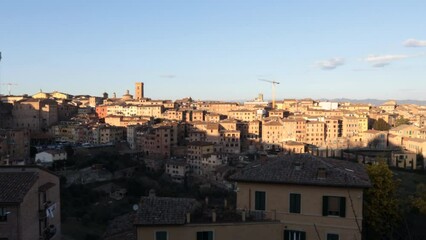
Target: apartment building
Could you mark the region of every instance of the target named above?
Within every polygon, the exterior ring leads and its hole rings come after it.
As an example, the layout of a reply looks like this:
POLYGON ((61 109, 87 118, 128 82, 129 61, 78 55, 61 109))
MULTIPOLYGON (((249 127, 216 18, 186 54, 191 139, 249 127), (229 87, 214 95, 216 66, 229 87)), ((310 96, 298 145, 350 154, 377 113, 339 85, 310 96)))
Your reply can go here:
POLYGON ((30 158, 30 133, 28 129, 22 128, 24 129, 0 129, 0 165, 19 165, 26 164, 30 158))
POLYGON ((215 152, 214 149, 214 144, 213 144, 209 142, 189 142, 187 146, 187 161, 190 167, 190 170, 194 173, 198 175, 202 175, 202 160, 204 156, 213 154, 215 152))
POLYGON ((188 164, 185 159, 181 159, 179 160, 168 160, 165 164, 165 173, 171 177, 172 181, 179 183, 183 183, 186 176, 189 172, 190 168, 188 164))
POLYGON ((334 142, 339 138, 342 136, 342 120, 339 118, 326 118, 325 121, 325 141, 328 142, 334 142))
POLYGON ((9 103, 4 103, 0 101, 0 128, 12 128, 12 113, 13 105, 9 103))
POLYGON ((237 183, 237 209, 249 211, 250 214, 260 219, 277 219, 283 224, 281 235, 274 239, 282 239, 283 235, 285 240, 324 239, 361 239, 363 212, 363 190, 371 186, 368 176, 363 166, 359 164, 345 161, 315 157, 307 154, 286 155, 278 159, 264 162, 253 163, 242 171, 230 177, 237 183))
POLYGON ((177 141, 177 133, 174 132, 174 128, 171 126, 157 125, 152 127, 148 126, 136 130, 136 139, 135 143, 136 149, 144 153, 145 155, 155 157, 164 158, 168 158, 171 156, 172 146, 176 145, 177 141))
POLYGON ((13 123, 13 128, 27 128, 34 132, 47 131, 48 127, 49 127, 58 122, 58 105, 56 101, 49 99, 27 99, 15 103, 12 112, 14 125, 13 123))
POLYGON ((126 139, 125 135, 126 133, 126 128, 124 127, 119 127, 107 125, 100 125, 99 126, 95 126, 92 130, 93 134, 92 143, 97 144, 110 144, 122 141, 126 139))
POLYGON ((367 131, 362 132, 359 134, 361 138, 362 144, 365 147, 376 148, 383 149, 387 147, 388 137, 388 132, 386 131, 371 130, 367 130, 367 131))
MULTIPOLYGON (((134 217, 133 228, 124 236, 129 236, 130 232, 135 232, 134 238, 138 240, 161 240, 168 239, 172 240, 177 239, 200 240, 224 240, 243 239, 250 240, 261 239, 267 236, 273 239, 282 238, 281 224, 277 221, 257 221, 246 218, 244 214, 243 215, 230 214, 224 210, 209 211, 204 212, 201 204, 194 199, 188 198, 178 198, 160 197, 152 196, 142 197, 140 206, 134 217)), ((117 222, 121 220, 123 223, 122 219, 117 219, 117 222)), ((120 237, 117 233, 115 236, 120 237)), ((126 219, 130 219, 127 215, 126 219)))
POLYGON ((222 131, 221 132, 221 137, 222 137, 221 141, 222 149, 221 147, 221 152, 239 154, 241 151, 241 140, 240 131, 236 130, 224 130, 222 131))
POLYGON ((31 166, 18 166, 14 167, 6 166, 2 166, 0 170, 0 239, 13 239, 20 240, 35 239, 54 240, 61 239, 61 214, 60 185, 58 176, 42 168, 31 166))
POLYGON ((280 120, 276 119, 277 120, 272 120, 268 122, 264 122, 262 125, 262 144, 265 149, 280 149, 281 146, 283 141, 283 124, 280 120))
POLYGON ((182 121, 186 121, 186 111, 184 110, 168 109, 163 114, 163 118, 170 120, 182 121))
POLYGON ((306 124, 306 135, 305 142, 316 146, 323 146, 325 141, 326 129, 326 125, 324 122, 318 121, 308 121, 306 124))
POLYGON ((243 121, 245 121, 249 122, 257 119, 257 110, 242 109, 238 110, 230 110, 228 116, 231 118, 243 121))

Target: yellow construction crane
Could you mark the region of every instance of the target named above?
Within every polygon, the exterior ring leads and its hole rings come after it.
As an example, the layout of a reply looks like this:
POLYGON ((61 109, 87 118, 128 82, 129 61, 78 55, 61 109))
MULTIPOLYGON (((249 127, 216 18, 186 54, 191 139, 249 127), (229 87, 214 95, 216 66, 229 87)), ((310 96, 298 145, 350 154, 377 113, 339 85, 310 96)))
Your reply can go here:
POLYGON ((278 82, 265 79, 258 79, 258 80, 271 83, 272 85, 272 108, 275 109, 275 88, 276 84, 281 84, 278 82))
POLYGON ((7 85, 8 87, 8 94, 11 95, 11 87, 12 85, 16 86, 19 85, 15 83, 11 83, 7 82, 9 83, 1 83, 1 85, 7 85))

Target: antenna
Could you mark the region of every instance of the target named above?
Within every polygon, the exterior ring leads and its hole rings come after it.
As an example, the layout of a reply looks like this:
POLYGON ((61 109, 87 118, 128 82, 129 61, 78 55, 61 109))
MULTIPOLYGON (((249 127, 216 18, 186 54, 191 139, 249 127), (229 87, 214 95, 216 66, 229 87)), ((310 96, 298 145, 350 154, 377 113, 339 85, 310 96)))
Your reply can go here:
POLYGON ((19 84, 13 83, 1 83, 1 85, 7 85, 8 87, 8 94, 11 95, 11 87, 12 85, 16 86, 19 84))
POLYGON ((275 109, 275 88, 276 84, 280 84, 280 82, 273 81, 265 79, 257 79, 260 81, 268 82, 272 84, 272 108, 275 109))

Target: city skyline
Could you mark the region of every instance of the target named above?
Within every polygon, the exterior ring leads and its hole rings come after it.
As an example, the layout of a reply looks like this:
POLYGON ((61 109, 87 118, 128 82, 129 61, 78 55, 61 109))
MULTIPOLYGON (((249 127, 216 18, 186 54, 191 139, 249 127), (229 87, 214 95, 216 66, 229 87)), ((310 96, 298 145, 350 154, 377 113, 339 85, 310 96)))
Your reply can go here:
MULTIPOLYGON (((65 2, 1 1, 0 6, 4 20, 0 24, 0 51, 4 54, 0 64, 0 81, 19 84, 11 89, 12 94, 36 94, 41 88, 44 92, 61 91, 76 95, 85 94, 101 96, 104 91, 121 97, 128 88, 133 95, 133 82, 145 82, 145 96, 156 99, 177 99, 190 96, 195 99, 227 100, 252 99, 262 92, 267 100, 271 98, 271 85, 257 80, 263 78, 281 82, 277 87, 277 99, 290 98, 341 98, 364 99, 368 98, 425 100, 422 93, 426 86, 424 79, 426 72, 426 19, 422 11, 426 7, 426 3, 421 1, 359 1, 355 3, 334 1, 130 1, 121 2, 99 1, 86 2, 82 1, 65 2)), ((7 86, 1 84, 1 94, 7 94, 7 86)))

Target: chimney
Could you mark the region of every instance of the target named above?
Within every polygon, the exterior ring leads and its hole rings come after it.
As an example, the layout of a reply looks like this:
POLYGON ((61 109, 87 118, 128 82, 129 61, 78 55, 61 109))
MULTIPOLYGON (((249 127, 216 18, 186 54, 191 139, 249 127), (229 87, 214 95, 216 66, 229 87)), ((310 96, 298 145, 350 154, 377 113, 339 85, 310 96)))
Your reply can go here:
POLYGON ((216 218, 217 216, 215 210, 213 210, 212 213, 212 222, 215 223, 216 222, 216 218))
POLYGON ((191 221, 191 214, 190 213, 186 213, 186 222, 188 225, 191 221))
POLYGON ((150 189, 152 190, 149 190, 149 197, 152 198, 156 197, 156 193, 154 189, 150 189))
POLYGON ((242 221, 245 222, 246 220, 246 212, 244 209, 242 212, 242 221))
POLYGON ((209 198, 207 197, 205 197, 205 204, 208 205, 209 203, 209 198))
POLYGON ((294 169, 297 170, 301 170, 302 168, 302 163, 298 161, 294 162, 294 169))
POLYGON ((326 179, 326 177, 327 173, 325 168, 323 167, 319 167, 317 171, 317 178, 320 179, 326 179))

